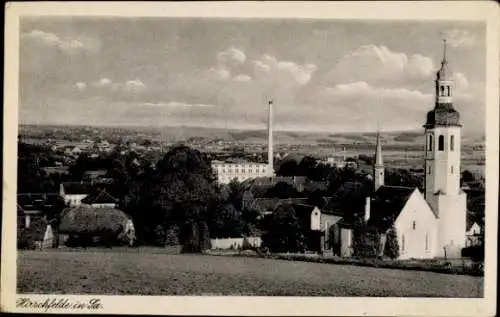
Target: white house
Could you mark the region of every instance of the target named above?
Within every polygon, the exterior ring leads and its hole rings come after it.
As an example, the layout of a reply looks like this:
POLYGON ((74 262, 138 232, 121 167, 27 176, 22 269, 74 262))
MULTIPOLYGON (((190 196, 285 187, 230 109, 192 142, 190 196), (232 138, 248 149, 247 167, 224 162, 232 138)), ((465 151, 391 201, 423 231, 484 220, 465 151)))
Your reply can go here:
POLYGON ((59 195, 63 198, 66 205, 73 207, 81 205, 81 200, 87 197, 90 192, 90 184, 82 182, 63 182, 60 186, 59 195))

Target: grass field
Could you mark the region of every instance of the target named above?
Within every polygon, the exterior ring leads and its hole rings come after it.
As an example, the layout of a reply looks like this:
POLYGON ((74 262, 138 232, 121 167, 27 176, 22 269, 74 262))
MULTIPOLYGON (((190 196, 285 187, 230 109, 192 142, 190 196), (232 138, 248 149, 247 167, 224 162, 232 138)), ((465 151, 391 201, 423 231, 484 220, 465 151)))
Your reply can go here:
POLYGON ((157 252, 119 252, 115 251, 101 252, 88 251, 80 252, 56 250, 58 251, 23 251, 18 253, 18 293, 83 294, 118 295, 130 294, 134 295, 234 295, 283 296, 360 296, 459 297, 482 297, 483 287, 483 278, 468 276, 451 275, 419 271, 410 271, 339 265, 287 261, 255 258, 225 257, 201 255, 170 255, 157 252))

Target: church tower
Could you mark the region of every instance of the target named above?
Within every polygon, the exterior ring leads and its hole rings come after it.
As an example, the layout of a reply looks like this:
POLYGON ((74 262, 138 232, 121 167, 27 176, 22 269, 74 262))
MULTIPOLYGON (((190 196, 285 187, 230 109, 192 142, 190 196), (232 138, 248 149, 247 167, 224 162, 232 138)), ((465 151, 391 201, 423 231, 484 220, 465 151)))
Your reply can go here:
POLYGON ((380 187, 384 185, 385 172, 382 155, 382 151, 380 135, 379 131, 377 131, 376 151, 375 156, 375 160, 373 168, 373 170, 374 190, 377 191, 380 187))
POLYGON ((443 59, 435 81, 435 104, 434 109, 428 112, 426 122, 424 126, 426 139, 425 150, 425 198, 438 217, 438 256, 454 254, 465 244, 466 220, 466 194, 460 189, 460 168, 461 130, 460 115, 453 107, 452 99, 453 95, 453 83, 448 66, 446 51, 446 41, 444 41, 443 54, 443 59))

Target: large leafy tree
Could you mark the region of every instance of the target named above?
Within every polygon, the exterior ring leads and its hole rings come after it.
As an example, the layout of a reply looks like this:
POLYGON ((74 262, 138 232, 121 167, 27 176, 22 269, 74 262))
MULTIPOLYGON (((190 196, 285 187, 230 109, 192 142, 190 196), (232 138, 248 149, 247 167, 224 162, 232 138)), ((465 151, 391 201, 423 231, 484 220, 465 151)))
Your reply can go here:
POLYGON ((179 243, 184 244, 186 252, 198 252, 210 246, 208 222, 217 206, 219 194, 211 167, 207 160, 200 152, 182 145, 172 148, 156 165, 156 171, 147 171, 140 175, 138 184, 129 191, 125 200, 129 210, 140 227, 145 241, 158 241, 156 234, 164 237, 166 233, 158 229, 158 224, 164 230, 174 225, 179 228, 179 243))
POLYGON ((266 231, 262 238, 263 242, 263 246, 267 247, 272 252, 302 252, 305 248, 305 238, 302 227, 293 207, 285 204, 277 208, 272 215, 266 222, 264 230, 266 231))

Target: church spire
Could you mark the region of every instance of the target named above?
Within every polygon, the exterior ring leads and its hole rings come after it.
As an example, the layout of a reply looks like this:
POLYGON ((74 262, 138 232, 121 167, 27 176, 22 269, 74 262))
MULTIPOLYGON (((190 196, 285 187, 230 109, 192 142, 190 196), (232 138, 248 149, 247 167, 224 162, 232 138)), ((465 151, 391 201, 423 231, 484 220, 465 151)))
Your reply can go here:
POLYGON ((385 171, 383 162, 381 141, 379 128, 378 130, 377 128, 377 136, 376 145, 375 160, 373 170, 374 188, 375 192, 380 187, 384 185, 385 171))

